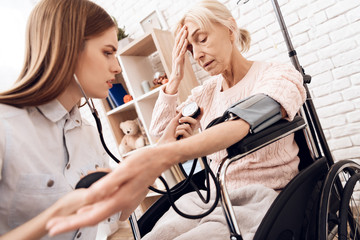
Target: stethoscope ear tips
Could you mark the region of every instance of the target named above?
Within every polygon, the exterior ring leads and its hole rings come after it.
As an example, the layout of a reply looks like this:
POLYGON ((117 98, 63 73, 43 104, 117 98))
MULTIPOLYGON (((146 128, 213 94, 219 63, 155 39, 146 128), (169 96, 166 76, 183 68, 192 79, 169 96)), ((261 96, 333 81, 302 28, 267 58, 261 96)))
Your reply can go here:
POLYGON ((89 174, 82 178, 82 180, 81 178, 77 184, 76 183, 75 189, 83 188, 87 188, 89 187, 95 182, 101 178, 108 174, 108 172, 95 172, 90 174, 89 174))

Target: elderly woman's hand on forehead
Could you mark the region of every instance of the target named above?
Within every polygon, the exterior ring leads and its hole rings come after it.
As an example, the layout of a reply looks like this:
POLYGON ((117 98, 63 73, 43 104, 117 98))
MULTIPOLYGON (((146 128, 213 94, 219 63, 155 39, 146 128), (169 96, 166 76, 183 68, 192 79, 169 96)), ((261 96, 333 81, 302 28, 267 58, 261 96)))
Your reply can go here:
POLYGON ((176 34, 175 39, 174 47, 172 53, 172 70, 169 83, 166 87, 165 92, 169 94, 176 94, 180 83, 184 76, 185 52, 186 53, 188 45, 188 41, 187 39, 188 33, 187 28, 185 25, 180 28, 179 29, 176 34))

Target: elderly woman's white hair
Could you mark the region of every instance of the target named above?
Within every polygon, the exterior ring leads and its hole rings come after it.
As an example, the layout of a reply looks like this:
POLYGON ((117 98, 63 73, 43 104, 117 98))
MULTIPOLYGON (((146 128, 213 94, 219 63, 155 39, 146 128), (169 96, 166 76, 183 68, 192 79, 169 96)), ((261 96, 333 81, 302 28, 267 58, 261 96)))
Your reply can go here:
POLYGON ((242 53, 249 49, 251 40, 250 35, 248 31, 244 29, 239 29, 230 11, 221 3, 215 0, 203 0, 194 4, 185 14, 180 20, 176 26, 175 31, 176 33, 185 23, 185 21, 190 21, 198 25, 202 29, 210 29, 213 22, 221 24, 226 27, 234 33, 235 37, 235 43, 240 46, 242 53))

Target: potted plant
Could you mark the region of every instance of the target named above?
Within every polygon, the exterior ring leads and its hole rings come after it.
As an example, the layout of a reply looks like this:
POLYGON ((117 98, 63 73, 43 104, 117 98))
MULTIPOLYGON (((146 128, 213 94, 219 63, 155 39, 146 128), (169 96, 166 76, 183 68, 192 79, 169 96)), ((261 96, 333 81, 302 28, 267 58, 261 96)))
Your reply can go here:
POLYGON ((133 40, 129 37, 128 36, 125 31, 125 26, 121 28, 118 25, 117 21, 114 16, 113 19, 118 29, 117 36, 117 38, 119 43, 118 45, 119 49, 123 48, 125 46, 133 40))
POLYGON ((125 33, 125 27, 121 28, 118 27, 118 31, 117 36, 119 42, 121 40, 128 37, 128 34, 125 33))

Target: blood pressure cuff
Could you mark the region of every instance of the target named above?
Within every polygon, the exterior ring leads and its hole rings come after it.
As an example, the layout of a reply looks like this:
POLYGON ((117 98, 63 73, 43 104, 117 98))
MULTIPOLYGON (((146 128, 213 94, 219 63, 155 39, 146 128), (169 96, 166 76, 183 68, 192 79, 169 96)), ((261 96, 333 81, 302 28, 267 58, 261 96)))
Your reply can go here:
POLYGON ((256 133, 270 126, 281 119, 282 117, 280 104, 274 100, 270 97, 264 94, 256 94, 242 100, 234 104, 228 109, 225 111, 224 115, 227 115, 226 120, 232 120, 240 118, 249 123, 250 127, 250 133, 256 133))

